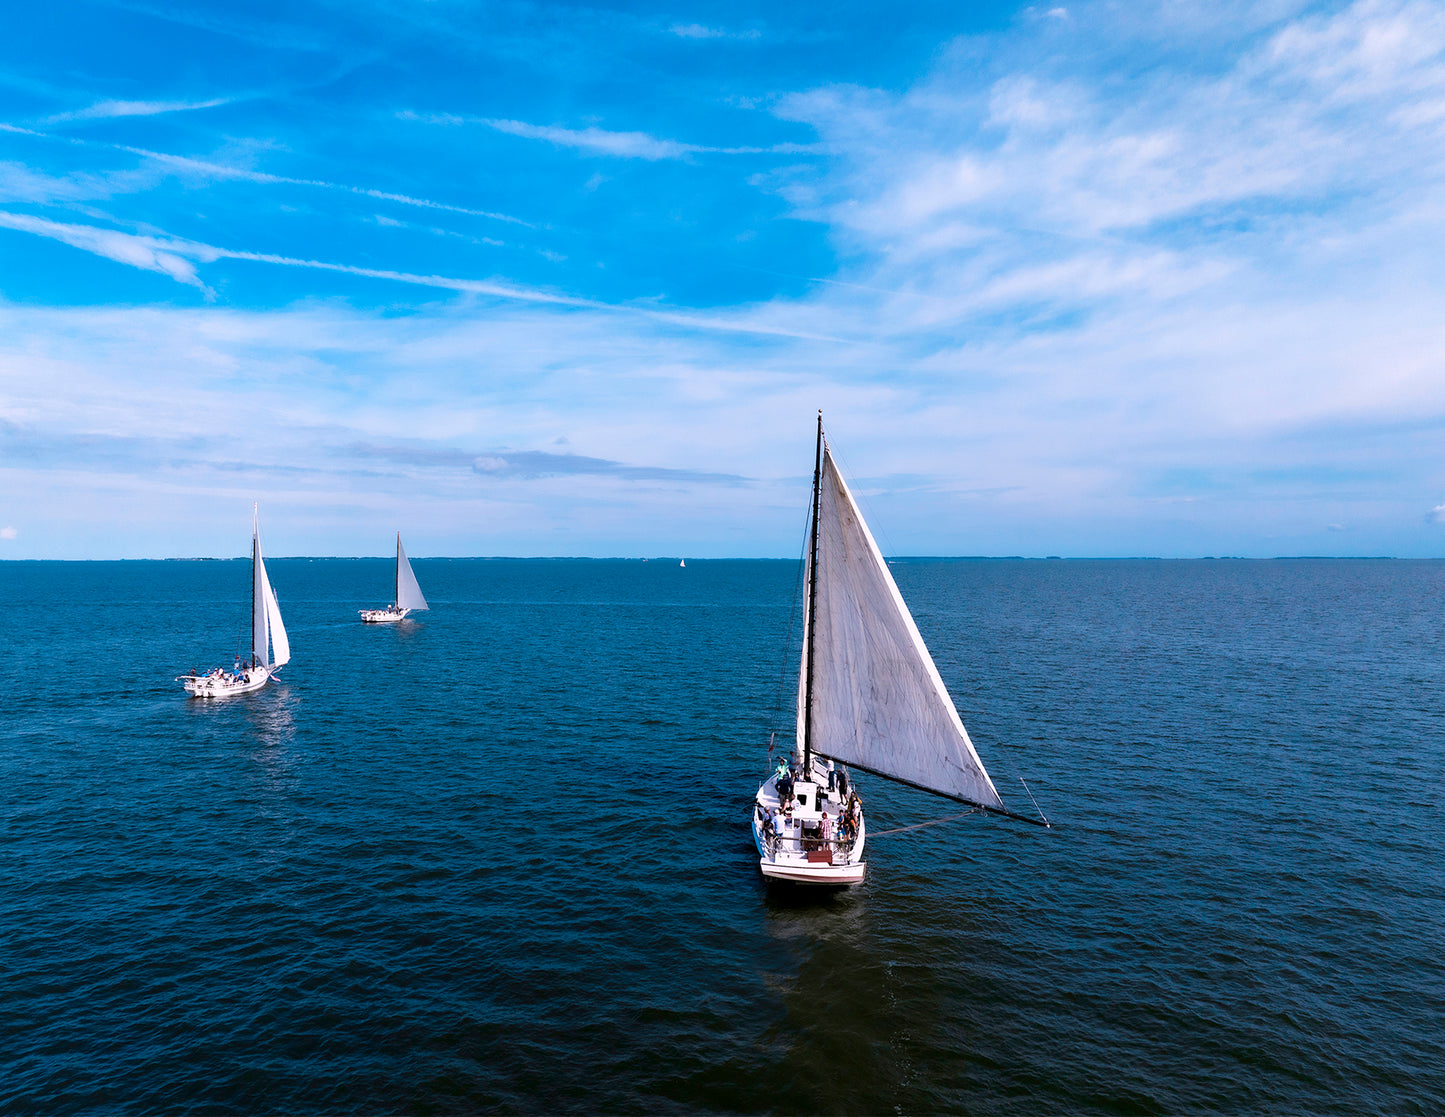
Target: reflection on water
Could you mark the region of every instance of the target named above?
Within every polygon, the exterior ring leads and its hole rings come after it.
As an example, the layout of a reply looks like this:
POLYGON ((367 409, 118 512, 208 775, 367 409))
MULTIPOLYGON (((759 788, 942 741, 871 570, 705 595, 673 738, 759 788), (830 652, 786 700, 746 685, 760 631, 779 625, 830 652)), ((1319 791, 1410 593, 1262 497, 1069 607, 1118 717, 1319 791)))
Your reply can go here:
POLYGON ((300 703, 299 695, 283 682, 278 681, 249 697, 254 700, 244 703, 245 715, 253 730, 257 744, 262 751, 276 751, 293 742, 295 737, 295 712, 300 703))
POLYGON ((281 749, 295 740, 295 715, 300 703, 299 695, 278 678, 260 690, 231 697, 200 699, 181 696, 186 714, 212 722, 215 728, 224 732, 228 726, 245 726, 257 746, 263 750, 281 749))

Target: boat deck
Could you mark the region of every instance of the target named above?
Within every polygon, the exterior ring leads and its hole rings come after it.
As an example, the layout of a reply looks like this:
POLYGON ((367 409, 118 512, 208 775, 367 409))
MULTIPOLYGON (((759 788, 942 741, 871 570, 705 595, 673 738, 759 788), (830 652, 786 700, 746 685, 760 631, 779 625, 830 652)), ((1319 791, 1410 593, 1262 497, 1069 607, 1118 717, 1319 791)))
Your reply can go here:
POLYGON ((836 789, 830 792, 825 781, 794 781, 794 797, 785 811, 779 799, 775 774, 762 783, 755 798, 752 827, 764 877, 806 884, 843 885, 861 882, 864 872, 863 850, 867 827, 860 817, 858 833, 851 841, 841 836, 841 818, 846 809, 845 797, 836 789), (823 814, 829 817, 831 837, 823 838, 823 814), (771 834, 765 831, 764 818, 772 819, 771 834))

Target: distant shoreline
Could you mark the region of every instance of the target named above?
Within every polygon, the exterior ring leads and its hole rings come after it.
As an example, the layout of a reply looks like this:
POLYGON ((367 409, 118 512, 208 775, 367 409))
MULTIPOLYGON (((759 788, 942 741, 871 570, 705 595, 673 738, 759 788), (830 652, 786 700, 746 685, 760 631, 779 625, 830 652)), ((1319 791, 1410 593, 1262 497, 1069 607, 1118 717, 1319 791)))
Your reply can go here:
MULTIPOLYGON (((1428 562, 1445 560, 1445 556, 1404 557, 1387 555, 1373 556, 1289 555, 1269 556, 1094 556, 1034 556, 1012 555, 990 556, 896 555, 887 557, 888 563, 991 562, 1379 562, 1387 561, 1428 562)), ((411 555, 412 561, 521 562, 652 562, 676 564, 681 556, 424 556, 411 555)), ((231 556, 197 556, 150 558, 68 559, 56 558, 0 558, 0 563, 236 562, 250 562, 250 555, 231 556)), ((395 561, 395 555, 360 556, 308 555, 267 556, 267 562, 310 561, 395 561)), ((798 562, 799 558, 767 557, 689 557, 694 564, 713 562, 798 562)))

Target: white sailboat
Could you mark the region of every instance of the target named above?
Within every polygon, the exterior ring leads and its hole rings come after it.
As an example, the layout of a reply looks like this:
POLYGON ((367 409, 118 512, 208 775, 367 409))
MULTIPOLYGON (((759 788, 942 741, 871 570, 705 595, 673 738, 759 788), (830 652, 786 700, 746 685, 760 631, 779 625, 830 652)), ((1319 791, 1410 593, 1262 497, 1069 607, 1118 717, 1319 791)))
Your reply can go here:
POLYGON ((231 672, 218 668, 204 674, 195 671, 178 679, 190 695, 201 698, 227 697, 260 690, 290 658, 289 643, 275 595, 268 578, 260 547, 257 509, 253 506, 252 603, 252 638, 251 659, 243 661, 238 657, 231 672))
POLYGON ((429 609, 405 552, 398 531, 394 599, 392 604, 383 609, 359 610, 362 621, 366 623, 389 623, 400 621, 412 610, 420 611, 429 609))
POLYGON ((804 642, 797 703, 796 750, 791 762, 785 757, 758 789, 752 811, 752 828, 764 878, 806 885, 843 886, 863 881, 866 831, 861 798, 849 779, 849 766, 996 813, 1030 822, 1039 821, 1007 811, 979 758, 884 560, 825 442, 819 415, 806 591, 804 642))

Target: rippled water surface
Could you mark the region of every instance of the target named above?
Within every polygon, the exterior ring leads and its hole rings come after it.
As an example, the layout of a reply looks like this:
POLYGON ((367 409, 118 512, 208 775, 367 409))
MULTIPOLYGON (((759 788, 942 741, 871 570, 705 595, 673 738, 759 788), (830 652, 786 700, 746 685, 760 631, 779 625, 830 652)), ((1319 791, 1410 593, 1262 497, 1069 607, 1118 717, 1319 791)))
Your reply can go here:
MULTIPOLYGON (((269 562, 296 656, 277 686, 232 701, 188 701, 173 676, 240 651, 250 593, 246 562, 0 563, 9 624, 0 669, 0 919, 0 1110, 28 1112, 559 1112, 1438 1113, 1445 1109, 1445 845, 1441 824, 1445 563, 1392 561, 1152 562, 899 561, 893 569, 985 762, 1011 808, 1032 812, 1017 777, 1026 776, 1055 830, 980 816, 870 842, 866 885, 818 903, 763 887, 746 825, 771 730, 790 733, 788 653, 796 563, 416 560, 432 610, 398 627, 361 626, 354 610, 387 601, 388 562, 284 559, 269 562)), ((953 813, 946 802, 860 775, 873 832, 953 813)))

